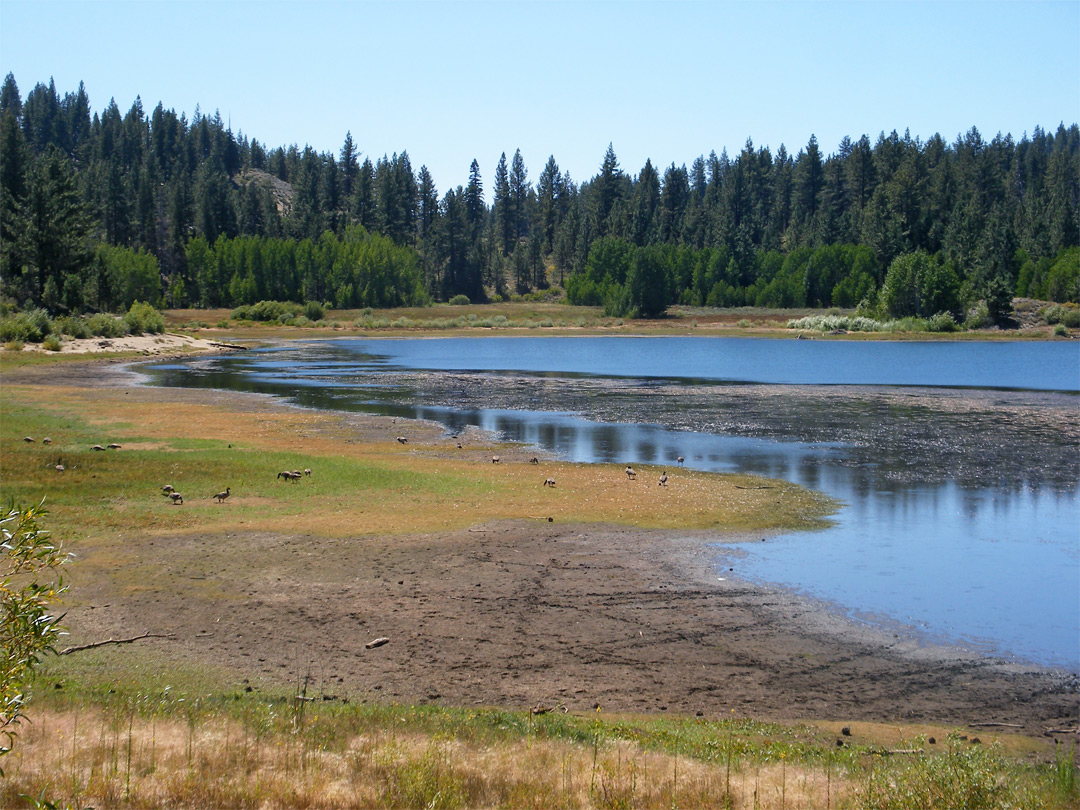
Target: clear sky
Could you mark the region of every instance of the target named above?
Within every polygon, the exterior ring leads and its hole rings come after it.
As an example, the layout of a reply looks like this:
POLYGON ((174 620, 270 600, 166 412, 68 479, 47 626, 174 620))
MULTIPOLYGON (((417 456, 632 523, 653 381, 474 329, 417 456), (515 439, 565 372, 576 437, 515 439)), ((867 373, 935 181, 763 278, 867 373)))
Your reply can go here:
POLYGON ((988 139, 1000 132, 1014 135, 1080 121, 1080 2, 417 2, 153 2, 0 0, 0 73, 13 72, 24 98, 36 83, 54 79, 61 96, 84 82, 95 113, 113 98, 125 113, 139 95, 148 114, 159 101, 180 113, 219 111, 233 128, 271 147, 295 143, 338 153, 348 130, 364 156, 378 157, 407 149, 415 169, 426 163, 441 193, 467 181, 469 164, 477 158, 488 193, 500 153, 521 150, 533 182, 550 155, 579 182, 595 175, 610 141, 624 170, 636 175, 648 157, 660 168, 726 148, 733 157, 750 137, 756 146, 786 146, 794 156, 814 133, 825 153, 834 152, 842 137, 905 130, 924 140, 937 132, 950 141, 975 125, 988 139))

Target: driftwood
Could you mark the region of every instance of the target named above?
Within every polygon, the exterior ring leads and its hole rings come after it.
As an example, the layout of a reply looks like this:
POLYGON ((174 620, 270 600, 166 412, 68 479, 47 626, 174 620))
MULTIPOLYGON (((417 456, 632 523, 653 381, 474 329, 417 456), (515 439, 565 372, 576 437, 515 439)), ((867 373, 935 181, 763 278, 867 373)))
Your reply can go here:
POLYGON ((381 637, 373 640, 364 645, 366 649, 370 649, 382 646, 389 643, 390 639, 386 637, 381 637))
POLYGON ((1047 733, 1058 734, 1080 734, 1080 726, 1075 728, 1068 729, 1048 728, 1046 730, 1047 733))
POLYGON ((977 723, 968 723, 968 727, 997 727, 1018 728, 1022 728, 1023 726, 1019 724, 1006 723, 1002 722, 981 722, 977 723))
POLYGON ((163 634, 146 632, 146 633, 128 638, 118 639, 110 639, 69 647, 62 650, 57 653, 59 655, 64 655, 95 648, 111 644, 125 644, 130 643, 147 638, 172 638, 176 635, 172 633, 167 633, 163 634))
POLYGON ((750 490, 769 489, 774 487, 770 485, 746 486, 734 485, 736 488, 744 490, 750 490))

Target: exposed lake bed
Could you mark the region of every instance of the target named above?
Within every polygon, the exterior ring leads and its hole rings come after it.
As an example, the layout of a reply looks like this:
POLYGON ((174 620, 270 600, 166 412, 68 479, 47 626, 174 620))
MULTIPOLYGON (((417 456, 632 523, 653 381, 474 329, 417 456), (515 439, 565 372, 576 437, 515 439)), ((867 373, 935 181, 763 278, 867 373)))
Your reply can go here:
MULTIPOLYGON (((898 369, 890 379, 938 379, 958 362, 957 378, 973 386, 992 378, 996 364, 1012 388, 718 382, 734 368, 769 379, 800 373, 805 341, 727 341, 738 349, 733 361, 712 359, 725 342, 696 339, 480 339, 395 341, 336 341, 302 344, 221 360, 203 360, 160 375, 167 384, 224 386, 275 394, 307 407, 365 411, 437 421, 453 432, 471 425, 572 461, 667 465, 676 484, 681 455, 686 467, 774 476, 825 492, 845 503, 830 531, 780 537, 766 549, 746 547, 738 574, 761 583, 781 583, 857 617, 905 626, 929 639, 1073 670, 1080 669, 1079 529, 1080 523, 1080 427, 1076 394, 1022 388, 1026 368, 1040 364, 1039 346, 1009 368, 1010 346, 994 358, 999 346, 946 346, 954 360, 944 362, 940 345, 919 353, 918 346, 891 347, 916 370, 898 369), (744 362, 748 352, 774 361, 760 372, 744 362), (785 371, 791 350, 800 353, 785 371)), ((1052 346, 1057 378, 1040 367, 1037 377, 1053 388, 1070 389, 1076 348, 1052 346)), ((872 374, 881 377, 879 347, 862 344, 851 357, 868 356, 872 374)), ((858 370, 834 359, 824 365, 847 376, 858 370)))

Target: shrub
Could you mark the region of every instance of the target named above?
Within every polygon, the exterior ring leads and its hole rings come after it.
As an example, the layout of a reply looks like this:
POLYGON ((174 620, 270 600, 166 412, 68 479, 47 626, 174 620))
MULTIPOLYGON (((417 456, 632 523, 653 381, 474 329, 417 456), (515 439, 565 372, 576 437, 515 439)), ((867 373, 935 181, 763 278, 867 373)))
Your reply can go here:
MULTIPOLYGON (((751 322, 747 319, 740 319, 737 323, 737 327, 745 329, 751 327, 751 322)), ((696 326, 696 322, 694 322, 694 326, 696 326)))
POLYGON ((46 337, 42 343, 42 347, 47 351, 58 352, 62 350, 62 342, 59 336, 52 334, 46 337))
POLYGON ((83 318, 78 316, 65 316, 56 319, 54 322, 55 331, 77 339, 88 338, 92 334, 87 321, 83 318))
POLYGON ((979 301, 972 310, 969 311, 966 319, 964 325, 966 329, 977 329, 987 327, 990 323, 990 313, 985 301, 979 301))
POLYGON ((471 303, 469 297, 463 294, 459 294, 452 297, 449 301, 449 305, 460 306, 468 305, 471 303))
POLYGON ((1054 326, 1053 332, 1054 336, 1062 337, 1066 337, 1068 334, 1068 330, 1064 324, 1059 323, 1054 326))
MULTIPOLYGON (((304 311, 308 305, 302 306, 293 302, 261 301, 255 304, 237 307, 232 313, 232 317, 237 320, 250 320, 264 322, 278 321, 282 323, 304 311)), ((309 305, 320 306, 317 302, 309 302, 309 305)))
POLYGON ((930 318, 928 322, 929 331, 934 332, 954 332, 958 331, 959 327, 952 315, 947 312, 939 312, 930 318))
POLYGON ((1080 308, 1073 306, 1052 305, 1043 308, 1040 312, 1043 319, 1048 325, 1061 324, 1070 328, 1080 328, 1080 308))
POLYGON ((326 309, 323 304, 316 301, 307 301, 303 308, 303 316, 313 322, 322 320, 324 318, 326 309))
POLYGON ((24 347, 23 341, 15 339, 17 340, 11 340, 4 344, 4 348, 11 351, 22 351, 24 347))
POLYGON ((27 342, 39 343, 49 334, 53 331, 53 324, 44 309, 39 308, 18 313, 0 320, 0 340, 5 342, 16 340, 27 342))
POLYGON ((126 332, 125 327, 121 319, 111 315, 103 313, 97 313, 87 318, 87 326, 92 335, 110 338, 122 337, 126 332))
POLYGON ((165 324, 164 316, 149 304, 135 301, 124 318, 124 323, 130 334, 156 333, 163 333, 165 324))

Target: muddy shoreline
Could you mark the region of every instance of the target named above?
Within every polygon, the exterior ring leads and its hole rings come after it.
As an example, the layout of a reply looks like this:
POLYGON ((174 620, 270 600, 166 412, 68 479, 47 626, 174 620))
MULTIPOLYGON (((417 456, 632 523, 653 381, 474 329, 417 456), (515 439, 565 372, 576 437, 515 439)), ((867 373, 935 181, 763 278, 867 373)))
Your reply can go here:
MULTIPOLYGON (((286 687, 310 673, 320 694, 339 699, 511 706, 563 703, 572 710, 730 714, 767 719, 864 720, 945 724, 1000 723, 1036 736, 1076 727, 1080 716, 1080 679, 1069 673, 995 659, 850 622, 824 607, 790 593, 717 574, 707 535, 640 531, 623 527, 564 525, 511 520, 464 531, 383 541, 366 536, 334 541, 304 534, 303 525, 283 526, 281 532, 231 536, 228 541, 258 563, 228 573, 241 597, 223 612, 198 580, 167 593, 150 589, 118 599, 86 582, 67 617, 75 638, 118 636, 145 630, 175 633, 175 640, 147 641, 176 662, 229 663, 237 678, 261 688, 286 687), (388 645, 364 648, 375 637, 388 637, 388 645)), ((197 401, 228 409, 283 407, 267 396, 217 391, 145 387, 125 363, 96 362, 20 370, 5 381, 82 387, 122 387, 146 402, 197 401)), ((132 538, 131 554, 179 565, 208 552, 221 537, 132 538)), ((347 413, 339 426, 355 438, 384 428, 386 417, 347 413)))

